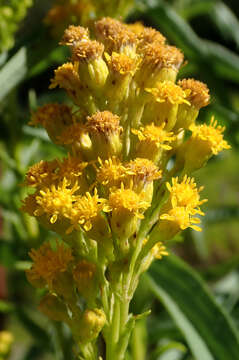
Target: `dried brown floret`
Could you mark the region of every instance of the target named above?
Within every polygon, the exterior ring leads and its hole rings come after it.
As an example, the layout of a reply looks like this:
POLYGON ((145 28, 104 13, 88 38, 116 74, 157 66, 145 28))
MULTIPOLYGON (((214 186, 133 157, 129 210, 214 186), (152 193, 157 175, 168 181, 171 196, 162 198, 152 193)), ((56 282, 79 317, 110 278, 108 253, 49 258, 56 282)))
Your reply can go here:
POLYGON ((138 37, 141 46, 146 44, 156 42, 154 43, 163 44, 161 45, 165 44, 166 38, 158 31, 150 27, 144 27, 143 31, 138 35, 138 37))
POLYGON ((136 44, 137 38, 135 34, 125 25, 119 21, 111 18, 106 17, 96 22, 95 26, 96 28, 96 34, 99 39, 104 42, 107 50, 112 51, 112 50, 119 51, 123 47, 130 45, 136 44))
POLYGON ((60 43, 62 45, 73 45, 77 42, 79 42, 83 40, 88 40, 89 38, 89 33, 88 29, 80 26, 78 26, 70 25, 65 31, 63 35, 62 39, 60 43))
POLYGON ((86 127, 91 133, 94 132, 100 133, 107 134, 109 135, 113 133, 117 133, 121 132, 120 120, 119 116, 115 115, 108 111, 104 111, 102 112, 98 112, 91 116, 92 117, 87 117, 87 120, 86 127))
POLYGON ((153 43, 146 45, 143 52, 144 57, 143 62, 147 65, 154 67, 166 67, 170 68, 179 69, 184 59, 183 53, 177 48, 173 46, 159 44, 158 42, 153 42, 153 43))
POLYGON ((102 56, 104 49, 104 45, 94 40, 93 41, 89 40, 90 41, 84 41, 80 42, 73 48, 72 59, 74 61, 84 61, 89 62, 94 60, 102 56))
POLYGON ((193 105, 199 109, 208 105, 210 101, 210 97, 209 90, 206 84, 197 80, 193 79, 183 79, 178 82, 178 85, 184 90, 190 90, 188 97, 187 95, 187 100, 193 105))

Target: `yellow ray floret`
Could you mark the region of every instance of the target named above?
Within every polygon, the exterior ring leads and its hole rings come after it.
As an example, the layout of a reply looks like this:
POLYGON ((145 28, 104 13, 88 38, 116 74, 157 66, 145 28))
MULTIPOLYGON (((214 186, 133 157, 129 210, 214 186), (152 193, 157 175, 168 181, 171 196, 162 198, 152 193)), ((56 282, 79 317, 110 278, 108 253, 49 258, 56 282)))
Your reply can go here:
POLYGON ((97 159, 100 165, 99 169, 98 166, 96 169, 97 173, 96 178, 99 183, 105 185, 113 186, 120 183, 125 176, 126 176, 127 170, 125 167, 118 158, 114 157, 113 157, 103 161, 99 158, 97 159))
POLYGON ((154 245, 154 246, 151 250, 152 254, 154 255, 155 259, 159 259, 158 260, 162 259, 163 256, 167 256, 170 254, 166 251, 166 247, 165 247, 162 242, 159 242, 154 245))
POLYGON ((169 145, 164 143, 169 143, 175 140, 175 135, 174 137, 173 132, 168 132, 164 130, 165 124, 164 122, 161 126, 155 126, 153 122, 152 124, 145 126, 147 127, 140 127, 140 130, 134 129, 131 130, 133 134, 137 135, 140 141, 145 141, 151 143, 155 143, 158 148, 160 148, 160 147, 165 150, 170 150, 173 148, 169 145))
POLYGON ((139 62, 134 59, 123 53, 119 53, 113 52, 111 56, 109 54, 105 53, 105 57, 107 61, 110 70, 114 73, 118 73, 122 75, 132 74, 133 75, 137 68, 137 66, 139 62))
POLYGON ((77 71, 75 66, 71 63, 68 62, 59 67, 54 71, 54 75, 55 75, 53 79, 51 79, 51 84, 48 88, 52 89, 58 86, 61 88, 74 91, 80 87, 80 79, 77 71))
POLYGON ((58 166, 57 165, 57 161, 55 160, 50 162, 41 160, 39 163, 37 163, 30 167, 26 175, 26 177, 24 183, 25 185, 33 187, 47 186, 57 178, 56 170, 58 166))
POLYGON ((166 233, 171 233, 174 235, 181 230, 184 230, 189 227, 197 231, 201 231, 201 228, 194 224, 198 224, 200 223, 200 219, 192 216, 189 208, 182 206, 178 206, 173 208, 172 208, 166 213, 161 215, 159 219, 164 220, 162 225, 161 223, 159 227, 165 227, 164 231, 166 231, 166 233), (165 220, 165 225, 164 223, 165 220))
POLYGON ((211 152, 215 155, 217 154, 224 149, 230 149, 230 145, 223 138, 223 132, 225 131, 225 127, 223 127, 219 125, 217 125, 217 121, 216 121, 213 116, 210 122, 210 125, 203 124, 201 125, 196 125, 194 124, 190 126, 190 130, 192 131, 192 135, 191 139, 194 140, 200 140, 202 144, 205 143, 205 147, 210 148, 211 152))
POLYGON ((77 157, 72 156, 69 154, 68 153, 68 157, 63 159, 62 161, 58 161, 59 169, 58 176, 61 178, 65 178, 69 179, 81 176, 82 175, 85 168, 86 168, 88 164, 87 162, 83 162, 77 157))
POLYGON ((142 194, 138 194, 132 190, 130 189, 125 189, 123 184, 122 182, 121 187, 121 188, 115 191, 110 193, 109 198, 109 209, 118 211, 125 211, 125 210, 135 215, 139 218, 143 218, 142 211, 144 212, 150 205, 150 203, 143 200, 142 199, 142 194))
POLYGON ((76 182, 72 188, 68 188, 68 182, 65 177, 60 185, 56 186, 53 184, 48 188, 42 189, 36 197, 37 208, 34 212, 34 216, 40 216, 46 213, 50 218, 50 223, 54 224, 57 220, 59 216, 67 218, 71 218, 72 206, 76 200, 77 196, 73 194, 79 189, 79 187, 76 182))
POLYGON ((85 231, 89 231, 93 226, 92 222, 98 217, 101 211, 108 212, 107 199, 99 198, 96 187, 94 190, 94 194, 92 195, 88 192, 83 196, 79 196, 74 204, 73 209, 71 213, 71 221, 72 225, 67 231, 68 234, 75 228, 79 225, 81 225, 85 231))
POLYGON ((40 280, 44 280, 50 288, 52 286, 52 282, 56 279, 58 275, 67 271, 70 263, 73 261, 73 258, 71 249, 62 244, 58 242, 57 243, 55 252, 51 247, 49 242, 42 245, 38 250, 32 249, 29 254, 32 260, 33 260, 33 264, 30 270, 27 270, 27 275, 30 280, 35 281, 40 280))
POLYGON ((191 210, 191 214, 199 213, 197 214, 204 215, 202 211, 199 208, 199 206, 206 202, 206 199, 200 201, 200 197, 199 193, 203 190, 203 187, 198 188, 193 178, 188 177, 185 175, 182 181, 179 181, 178 177, 172 179, 172 186, 170 183, 166 183, 167 188, 170 193, 170 200, 173 208, 178 207, 182 207, 182 206, 186 207, 191 210))
POLYGON ((189 105, 191 104, 186 100, 187 94, 180 86, 178 86, 171 81, 163 81, 156 84, 158 85, 154 88, 145 88, 145 90, 153 95, 157 102, 168 102, 175 105, 176 104, 180 104, 185 103, 189 105))

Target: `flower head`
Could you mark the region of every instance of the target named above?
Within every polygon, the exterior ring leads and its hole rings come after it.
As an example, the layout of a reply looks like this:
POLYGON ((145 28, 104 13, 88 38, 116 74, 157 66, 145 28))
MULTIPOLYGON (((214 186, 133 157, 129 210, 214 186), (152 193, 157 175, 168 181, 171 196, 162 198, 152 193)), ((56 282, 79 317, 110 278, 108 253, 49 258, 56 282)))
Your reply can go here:
POLYGON ((34 283, 34 281, 43 280, 50 287, 52 286, 52 282, 62 273, 67 272, 69 265, 73 260, 72 252, 71 249, 62 244, 57 241, 56 250, 53 250, 49 242, 45 242, 38 250, 32 249, 29 254, 32 260, 33 260, 33 264, 30 270, 27 270, 27 275, 29 280, 34 283))
POLYGON ((27 186, 35 187, 39 187, 46 186, 50 184, 57 178, 56 170, 57 168, 57 161, 55 160, 50 162, 41 160, 40 162, 35 164, 31 166, 26 175, 26 178, 24 182, 27 186))
POLYGON ((54 72, 55 77, 51 80, 51 84, 49 88, 52 89, 58 86, 61 88, 66 89, 64 90, 74 91, 81 86, 79 76, 75 66, 70 62, 68 62, 57 68, 54 72))
POLYGON ((175 105, 175 104, 179 104, 186 103, 190 105, 190 104, 186 99, 187 94, 186 93, 180 86, 178 86, 171 81, 161 81, 163 82, 159 82, 155 88, 146 88, 145 90, 153 95, 157 102, 161 103, 164 102, 168 102, 175 105))
POLYGON ((79 225, 81 225, 85 231, 91 230, 94 220, 99 216, 101 211, 108 211, 107 203, 106 199, 100 198, 98 195, 96 187, 92 196, 88 191, 85 195, 77 197, 77 201, 74 202, 73 209, 71 213, 71 220, 72 226, 68 229, 68 233, 70 232, 79 225))
POLYGON ((108 17, 106 17, 96 22, 96 33, 98 38, 105 44, 106 50, 110 52, 114 51, 119 52, 124 52, 124 49, 128 46, 133 48, 136 44, 136 40, 137 40, 136 36, 126 25, 119 21, 108 17))
POLYGON ((200 146, 206 149, 213 154, 216 155, 221 151, 224 149, 230 149, 230 145, 223 139, 223 132, 225 131, 225 127, 223 127, 219 125, 217 125, 217 121, 216 121, 213 116, 210 122, 210 125, 203 124, 201 125, 197 125, 193 124, 190 128, 192 132, 192 141, 198 141, 198 147, 200 143, 200 146))
POLYGON ((104 49, 104 45, 101 43, 97 41, 93 40, 88 40, 86 41, 82 41, 78 43, 77 44, 73 49, 72 56, 72 60, 75 61, 81 61, 90 62, 102 56, 104 49))
POLYGON ((160 178, 162 175, 162 171, 158 169, 158 167, 150 160, 143 158, 137 158, 133 160, 131 160, 127 165, 126 163, 126 168, 128 171, 128 176, 136 183, 142 182, 145 183, 151 182, 155 180, 160 178))
POLYGON ((178 85, 186 92, 187 96, 187 100, 194 106, 199 109, 208 105, 210 101, 210 97, 209 90, 206 84, 203 83, 197 80, 191 79, 183 79, 178 82, 178 85))
POLYGON ((79 188, 77 181, 72 188, 69 188, 68 180, 65 177, 62 182, 57 186, 53 184, 48 188, 47 187, 40 190, 38 195, 35 196, 37 206, 34 212, 34 216, 40 216, 44 214, 50 217, 50 223, 53 224, 57 221, 58 217, 71 218, 71 214, 73 205, 78 197, 74 194, 79 188))
POLYGON ((59 166, 59 170, 58 174, 59 178, 74 179, 79 177, 82 176, 84 170, 87 166, 88 164, 87 162, 83 162, 77 157, 71 156, 69 153, 68 157, 64 158, 62 161, 58 161, 59 166))
POLYGON ((191 210, 191 214, 199 213, 197 214, 204 215, 198 207, 208 200, 200 200, 200 196, 199 194, 203 189, 203 187, 198 188, 193 178, 187 177, 186 174, 180 183, 178 177, 172 179, 172 186, 168 182, 166 185, 170 193, 170 200, 173 208, 177 207, 181 207, 183 206, 191 210))
POLYGON ((121 182, 126 175, 126 169, 125 167, 118 158, 114 157, 104 160, 103 162, 99 157, 98 161, 100 165, 99 169, 97 166, 96 171, 97 172, 96 177, 98 183, 109 186, 109 187, 116 186, 120 185, 121 182))
POLYGON ((138 136, 140 142, 154 143, 158 148, 161 148, 165 150, 171 150, 171 146, 166 143, 168 143, 172 142, 175 138, 175 137, 172 132, 168 132, 164 129, 165 127, 165 123, 164 123, 160 126, 155 126, 153 122, 152 124, 145 126, 147 127, 142 127, 141 126, 139 130, 135 129, 131 129, 132 133, 138 136))
POLYGON ((122 129, 120 126, 120 120, 119 116, 115 115, 108 111, 104 111, 102 112, 98 112, 93 115, 89 117, 87 117, 86 129, 92 134, 93 133, 104 134, 105 136, 109 136, 116 133, 119 134, 121 133, 122 129))
POLYGON ((163 45, 157 42, 151 42, 153 43, 149 43, 144 47, 143 56, 144 54, 143 63, 146 66, 150 66, 150 68, 171 68, 176 69, 178 70, 183 62, 184 57, 183 56, 182 52, 177 48, 176 47, 167 45, 163 45))
POLYGON ((201 231, 201 228, 198 226, 194 224, 200 224, 200 219, 192 216, 191 211, 187 207, 181 206, 178 206, 171 208, 168 212, 163 214, 160 216, 159 227, 161 232, 165 239, 166 240, 171 238, 181 231, 184 230, 189 227, 197 231, 201 231))
POLYGON ((137 67, 137 63, 134 59, 127 55, 123 53, 112 52, 111 57, 109 54, 105 53, 105 55, 108 65, 109 68, 113 73, 122 75, 122 76, 126 75, 131 74, 133 75, 137 67))
POLYGON ((77 26, 71 25, 65 30, 61 41, 60 44, 65 45, 75 46, 78 42, 82 41, 86 41, 89 40, 89 31, 88 29, 81 26, 77 26))
POLYGON ((112 211, 116 211, 118 212, 120 211, 127 212, 131 213, 135 215, 139 218, 143 218, 142 212, 146 210, 150 205, 149 203, 143 200, 142 199, 142 195, 138 194, 131 189, 125 189, 123 184, 122 182, 121 187, 121 188, 116 190, 116 191, 111 192, 109 196, 109 207, 112 211))

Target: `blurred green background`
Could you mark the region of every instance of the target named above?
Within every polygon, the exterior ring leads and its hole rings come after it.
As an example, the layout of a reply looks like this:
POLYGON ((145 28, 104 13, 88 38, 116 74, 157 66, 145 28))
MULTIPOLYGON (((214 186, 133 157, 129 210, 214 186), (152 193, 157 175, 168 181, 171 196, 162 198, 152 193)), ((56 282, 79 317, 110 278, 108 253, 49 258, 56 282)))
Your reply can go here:
MULTIPOLYGON (((202 221, 203 229, 201 233, 189 231, 174 244, 171 250, 186 262, 181 262, 173 255, 171 260, 166 260, 152 270, 151 276, 158 284, 157 290, 148 276, 143 279, 132 306, 134 313, 152 307, 152 316, 146 321, 139 322, 132 338, 130 360, 174 360, 234 360, 239 359, 238 331, 239 323, 239 238, 239 173, 238 169, 239 159, 239 12, 238 1, 202 0, 137 0, 134 9, 127 18, 128 22, 140 21, 161 31, 171 43, 181 48, 187 60, 178 77, 193 77, 208 84, 211 92, 211 104, 200 112, 199 121, 208 121, 212 114, 227 128, 225 136, 233 148, 208 161, 208 166, 195 173, 196 182, 205 186, 202 196, 210 201, 203 207, 206 215, 202 221), (170 305, 173 299, 185 317, 178 317, 179 313, 170 305), (218 318, 221 322, 221 329, 211 328, 219 313, 218 318), (234 334, 226 338, 227 325, 234 334), (194 330, 203 335, 195 338, 194 330), (187 290, 183 289, 182 282, 186 282, 187 290), (192 328, 186 327, 188 321, 192 328), (228 353, 227 346, 232 348, 228 353)), ((58 46, 57 39, 51 38, 49 30, 42 21, 53 2, 48 0, 22 1, 0 1, 0 202, 0 331, 4 329, 12 331, 15 339, 10 360, 58 359, 72 359, 71 338, 67 328, 61 325, 51 323, 35 310, 41 294, 27 283, 24 272, 29 265, 28 251, 33 247, 38 247, 42 241, 56 236, 39 227, 36 221, 18 210, 26 189, 20 185, 28 167, 41 159, 50 160, 64 152, 51 143, 43 129, 28 126, 31 111, 46 103, 65 100, 62 91, 50 91, 48 87, 55 68, 66 60, 68 55, 65 49, 58 46)))

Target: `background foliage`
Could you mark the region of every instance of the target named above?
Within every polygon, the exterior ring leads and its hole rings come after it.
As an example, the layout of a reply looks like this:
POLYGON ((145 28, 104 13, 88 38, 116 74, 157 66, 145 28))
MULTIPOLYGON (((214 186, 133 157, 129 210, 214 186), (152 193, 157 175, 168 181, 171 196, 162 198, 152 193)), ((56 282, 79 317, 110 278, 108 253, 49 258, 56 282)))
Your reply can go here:
MULTIPOLYGON (((210 106, 200 112, 202 121, 207 121, 212 114, 227 127, 226 137, 233 149, 210 161, 207 167, 196 174, 197 182, 206 186, 203 195, 210 200, 205 208, 206 215, 203 221, 203 233, 188 231, 171 248, 173 255, 154 264, 149 274, 143 278, 132 306, 133 313, 152 308, 151 316, 139 322, 132 337, 129 359, 172 360, 222 360, 237 359, 239 355, 239 278, 238 269, 239 261, 238 224, 239 212, 238 162, 239 158, 239 53, 239 11, 237 1, 203 0, 138 0, 128 21, 142 21, 147 25, 155 27, 168 37, 169 41, 182 49, 187 62, 180 73, 180 77, 193 77, 207 83, 211 91, 212 99, 210 106)), ((13 15, 4 23, 2 14, 6 13, 6 1, 0 1, 0 37, 1 41, 0 68, 0 207, 0 265, 0 330, 7 329, 13 332, 15 339, 11 359, 21 360, 48 359, 72 359, 70 335, 66 327, 48 322, 36 309, 41 293, 37 293, 26 281, 24 271, 29 265, 28 251, 33 247, 38 247, 43 240, 54 236, 38 226, 35 220, 20 212, 19 207, 25 191, 20 185, 28 166, 42 159, 50 160, 63 153, 50 142, 44 130, 27 126, 31 111, 48 102, 64 101, 64 95, 59 91, 50 92, 48 86, 55 67, 67 59, 68 53, 57 45, 57 41, 49 36, 49 30, 44 26, 42 19, 51 5, 50 1, 36 0, 15 36, 15 45, 7 52, 3 50, 13 46, 13 34, 30 1, 11 1, 12 6, 22 3, 21 17, 14 7, 13 15)))

